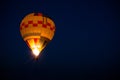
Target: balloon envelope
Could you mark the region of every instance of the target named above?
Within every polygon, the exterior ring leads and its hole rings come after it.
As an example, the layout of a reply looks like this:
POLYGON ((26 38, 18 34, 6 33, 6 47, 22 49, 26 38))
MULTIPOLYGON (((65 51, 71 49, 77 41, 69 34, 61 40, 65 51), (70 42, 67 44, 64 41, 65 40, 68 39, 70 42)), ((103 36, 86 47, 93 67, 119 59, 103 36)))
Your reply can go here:
POLYGON ((54 35, 55 31, 55 25, 53 21, 48 17, 45 16, 41 13, 31 13, 24 17, 20 25, 20 29, 21 35, 23 39, 31 50, 32 50, 33 54, 37 57, 39 54, 52 39, 54 35))

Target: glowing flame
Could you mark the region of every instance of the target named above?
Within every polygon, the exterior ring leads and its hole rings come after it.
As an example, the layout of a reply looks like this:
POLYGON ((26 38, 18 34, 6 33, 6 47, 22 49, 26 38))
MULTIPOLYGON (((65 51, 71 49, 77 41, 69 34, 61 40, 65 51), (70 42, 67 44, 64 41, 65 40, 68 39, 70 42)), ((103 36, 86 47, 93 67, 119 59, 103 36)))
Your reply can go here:
POLYGON ((32 49, 33 54, 37 57, 40 53, 40 50, 37 48, 33 48, 35 49, 32 49))

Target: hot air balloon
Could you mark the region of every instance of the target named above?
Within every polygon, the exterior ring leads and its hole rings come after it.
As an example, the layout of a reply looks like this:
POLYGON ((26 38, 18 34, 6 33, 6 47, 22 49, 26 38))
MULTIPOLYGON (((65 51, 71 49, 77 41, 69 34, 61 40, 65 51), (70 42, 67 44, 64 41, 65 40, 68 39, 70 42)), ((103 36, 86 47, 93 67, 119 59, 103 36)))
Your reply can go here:
POLYGON ((54 35, 55 31, 55 25, 51 18, 50 18, 46 16, 41 13, 31 13, 29 14, 23 18, 22 22, 21 20, 20 28, 20 32, 23 39, 26 43, 27 45, 32 51, 35 57, 38 57, 40 53, 52 39, 54 35))

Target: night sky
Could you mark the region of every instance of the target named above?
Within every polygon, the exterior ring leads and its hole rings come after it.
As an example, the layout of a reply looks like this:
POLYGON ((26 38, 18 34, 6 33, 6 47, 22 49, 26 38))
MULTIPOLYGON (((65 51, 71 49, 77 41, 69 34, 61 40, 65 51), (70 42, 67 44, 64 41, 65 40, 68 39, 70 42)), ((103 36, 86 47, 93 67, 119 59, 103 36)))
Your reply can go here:
POLYGON ((119 60, 120 52, 120 16, 120 12, 119 3, 115 0, 5 0, 1 0, 0 3, 0 59, 0 78, 5 78, 0 80, 34 80, 111 80, 109 79, 116 80, 119 76, 120 72, 119 67, 120 69, 120 58, 119 60), (37 60, 34 59, 30 50, 25 43, 22 38, 19 29, 21 21, 26 15, 33 12, 40 12, 46 15, 50 16, 56 25, 56 32, 54 37, 52 41, 48 45, 42 53, 41 57, 37 60))

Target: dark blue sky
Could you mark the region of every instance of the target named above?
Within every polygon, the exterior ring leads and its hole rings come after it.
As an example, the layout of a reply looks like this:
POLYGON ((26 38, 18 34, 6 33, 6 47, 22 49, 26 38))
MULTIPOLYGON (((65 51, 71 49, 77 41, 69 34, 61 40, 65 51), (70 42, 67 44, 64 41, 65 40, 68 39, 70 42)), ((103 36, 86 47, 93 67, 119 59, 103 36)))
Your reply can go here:
POLYGON ((0 24, 1 22, 0 31, 1 40, 0 38, 1 45, 0 60, 0 77, 6 79, 10 79, 15 80, 13 79, 28 80, 69 80, 69 79, 74 80, 80 79, 83 80, 103 80, 114 79, 114 80, 118 77, 119 73, 120 61, 119 57, 120 49, 120 30, 119 3, 114 0, 58 0, 18 0, 4 0, 0 2, 0 24), (41 57, 37 61, 32 58, 30 50, 22 39, 19 31, 19 27, 20 23, 24 16, 33 12, 41 12, 51 17, 54 21, 56 25, 56 32, 54 37, 50 44, 44 50, 41 57))

